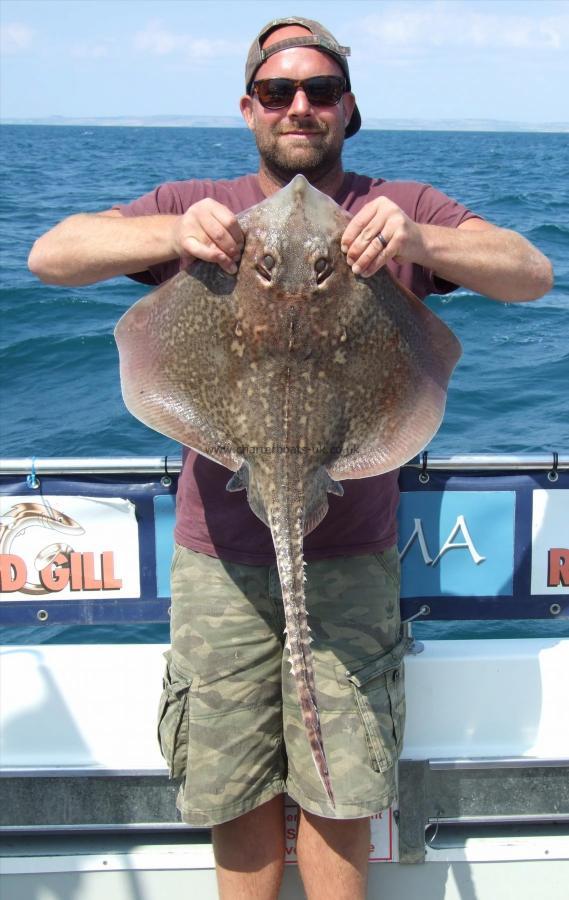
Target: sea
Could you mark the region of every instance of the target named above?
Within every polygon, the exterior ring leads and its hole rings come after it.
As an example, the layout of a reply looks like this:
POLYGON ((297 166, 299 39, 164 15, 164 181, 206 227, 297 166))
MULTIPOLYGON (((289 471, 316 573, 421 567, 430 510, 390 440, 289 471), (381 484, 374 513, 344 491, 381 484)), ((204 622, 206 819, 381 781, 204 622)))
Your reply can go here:
MULTIPOLYGON (((1 125, 0 130, 0 195, 2 404, 0 414, 0 457, 178 455, 179 447, 137 422, 125 409, 121 397, 113 329, 118 319, 146 290, 126 277, 87 287, 63 288, 43 285, 28 272, 26 258, 35 238, 65 217, 77 212, 99 211, 141 195, 162 182, 195 178, 229 178, 257 170, 257 151, 247 129, 1 125)), ((432 456, 475 453, 569 453, 569 134, 553 133, 363 131, 345 144, 344 168, 388 179, 430 182, 497 225, 517 230, 541 249, 554 262, 555 286, 543 299, 529 304, 496 303, 465 289, 427 301, 455 332, 463 343, 463 355, 451 383, 444 423, 428 449, 432 456)), ((2 643, 167 642, 168 627, 160 624, 69 627, 55 626, 2 629, 2 643)), ((498 637, 569 636, 569 622, 434 622, 413 625, 415 636, 432 639, 498 637)))

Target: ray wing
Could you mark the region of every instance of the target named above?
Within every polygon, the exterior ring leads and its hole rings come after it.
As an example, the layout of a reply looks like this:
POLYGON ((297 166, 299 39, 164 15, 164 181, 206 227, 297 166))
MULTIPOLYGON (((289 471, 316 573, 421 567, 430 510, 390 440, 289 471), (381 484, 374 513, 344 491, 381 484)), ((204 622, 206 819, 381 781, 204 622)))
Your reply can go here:
POLYGON ((125 313, 116 326, 115 337, 119 349, 122 392, 127 407, 133 415, 150 427, 236 471, 242 462, 233 445, 234 394, 232 390, 238 354, 230 350, 234 340, 235 318, 233 311, 236 280, 212 264, 200 263, 182 272, 139 301, 125 313))
POLYGON ((358 308, 365 310, 360 327, 355 327, 343 380, 337 388, 343 392, 343 418, 342 453, 328 468, 330 475, 337 480, 359 478, 388 472, 406 463, 425 447, 438 429, 443 416, 449 379, 461 353, 460 342, 445 324, 410 292, 383 269, 370 279, 356 281, 352 290, 360 293, 358 308))

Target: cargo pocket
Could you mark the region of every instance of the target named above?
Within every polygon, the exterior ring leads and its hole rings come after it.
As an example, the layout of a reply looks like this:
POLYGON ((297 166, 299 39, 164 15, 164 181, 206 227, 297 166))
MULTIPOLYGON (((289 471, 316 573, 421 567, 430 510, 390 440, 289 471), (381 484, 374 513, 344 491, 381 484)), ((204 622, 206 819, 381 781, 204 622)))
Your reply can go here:
POLYGON ((384 572, 391 580, 395 586, 399 591, 401 566, 399 556, 398 546, 396 545, 388 549, 375 554, 374 557, 382 568, 384 572))
POLYGON ((183 549, 181 545, 174 543, 174 548, 171 559, 170 568, 170 574, 172 575, 183 549))
POLYGON ((343 676, 351 683, 357 707, 363 726, 372 767, 376 772, 384 772, 396 763, 402 749, 405 723, 404 667, 403 658, 412 641, 408 638, 404 638, 390 651, 365 660, 353 663, 349 670, 344 670, 343 676))
POLYGON ((160 700, 158 715, 158 741, 162 755, 167 763, 171 778, 179 778, 185 775, 187 762, 189 735, 189 691, 192 679, 180 672, 173 666, 170 651, 165 654, 166 662, 166 668, 163 680, 163 690, 160 700))

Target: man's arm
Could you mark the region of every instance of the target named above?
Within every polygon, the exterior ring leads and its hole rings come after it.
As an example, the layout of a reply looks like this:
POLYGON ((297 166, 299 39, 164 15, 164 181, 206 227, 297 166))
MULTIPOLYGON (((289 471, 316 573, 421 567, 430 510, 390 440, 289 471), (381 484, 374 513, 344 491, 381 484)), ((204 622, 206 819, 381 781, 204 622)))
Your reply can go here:
POLYGON ((72 286, 85 285, 122 275, 133 274, 147 269, 150 265, 166 261, 175 257, 172 234, 174 216, 148 216, 133 218, 124 218, 118 210, 109 210, 95 214, 76 214, 64 220, 38 239, 33 246, 28 259, 29 269, 45 283, 72 286))
POLYGON ((455 229, 429 225, 422 226, 424 254, 419 262, 426 268, 432 269, 438 276, 491 298, 504 301, 524 301, 537 299, 549 291, 553 285, 552 266, 548 259, 528 241, 516 232, 498 227, 477 219, 468 219, 455 229))
POLYGON ((243 237, 235 216, 224 206, 211 199, 206 199, 195 204, 183 215, 153 215, 134 217, 123 216, 117 209, 93 214, 80 213, 64 220, 37 240, 30 253, 28 263, 30 270, 46 283, 68 286, 86 285, 118 276, 138 273, 156 264, 179 258, 187 264, 198 258, 207 261, 215 262, 230 273, 235 273, 243 244, 243 237))
POLYGON ((386 198, 379 198, 365 205, 347 226, 342 242, 348 261, 355 273, 368 278, 392 258, 399 262, 411 262, 433 271, 440 277, 497 300, 508 301, 520 301, 537 299, 551 289, 553 282, 552 268, 548 259, 527 240, 515 232, 495 226, 479 219, 467 219, 456 228, 415 223, 395 204, 386 198), (378 237, 379 233, 388 244, 384 248, 378 237))

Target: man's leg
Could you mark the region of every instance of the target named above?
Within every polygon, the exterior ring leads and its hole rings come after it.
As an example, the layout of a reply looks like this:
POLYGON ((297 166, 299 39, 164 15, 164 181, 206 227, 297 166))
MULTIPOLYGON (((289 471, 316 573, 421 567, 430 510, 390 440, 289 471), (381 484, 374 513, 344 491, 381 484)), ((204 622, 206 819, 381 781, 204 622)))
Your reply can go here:
POLYGON ((365 900, 366 895, 368 862, 370 842, 370 819, 366 818, 346 820, 325 818, 300 810, 296 851, 300 872, 308 900, 328 900, 332 897, 336 900, 365 900))
MULTIPOLYGON (((277 900, 282 879, 285 853, 283 795, 279 795, 251 811, 233 820, 213 827, 212 833, 220 900, 277 900)), ((352 894, 352 900, 357 900, 360 894, 352 894)))

